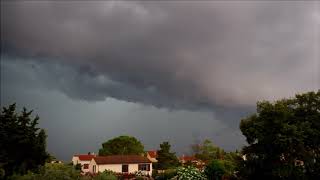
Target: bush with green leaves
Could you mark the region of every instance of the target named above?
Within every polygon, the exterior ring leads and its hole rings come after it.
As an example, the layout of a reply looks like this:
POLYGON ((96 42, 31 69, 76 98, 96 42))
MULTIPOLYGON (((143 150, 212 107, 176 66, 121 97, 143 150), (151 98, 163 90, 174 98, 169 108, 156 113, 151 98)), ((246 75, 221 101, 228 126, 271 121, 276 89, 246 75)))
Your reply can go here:
POLYGON ((79 180, 81 176, 80 175, 80 171, 76 170, 71 166, 62 164, 51 164, 47 163, 49 164, 45 164, 45 166, 41 167, 37 173, 31 172, 29 171, 27 174, 23 175, 13 175, 8 179, 13 180, 77 180, 75 179, 79 180))
POLYGON ((41 180, 36 176, 38 175, 29 171, 28 173, 24 175, 14 174, 6 178, 9 180, 41 180))
POLYGON ((136 176, 136 180, 144 180, 145 178, 146 177, 140 176, 136 176))
POLYGON ((152 172, 152 178, 154 178, 155 179, 158 175, 158 171, 155 169, 153 169, 152 172))
POLYGON ((175 178, 172 179, 183 180, 206 180, 206 179, 205 175, 200 172, 197 168, 190 166, 186 167, 179 167, 177 170, 177 174, 175 178))
POLYGON ((79 163, 77 164, 73 167, 77 170, 81 171, 82 167, 83 166, 79 163))
POLYGON ((5 170, 1 168, 0 169, 0 179, 3 179, 5 176, 5 170))
POLYGON ((233 162, 226 160, 213 160, 207 165, 204 171, 204 173, 208 179, 217 180, 221 180, 222 178, 226 178, 231 179, 235 178, 236 166, 237 165, 233 162))
POLYGON ((165 170, 163 171, 165 172, 159 173, 158 172, 155 178, 157 180, 166 180, 171 179, 177 175, 177 170, 175 169, 169 169, 165 170))
POLYGON ((100 173, 96 176, 92 179, 94 180, 117 180, 117 177, 113 171, 105 170, 104 172, 100 173))

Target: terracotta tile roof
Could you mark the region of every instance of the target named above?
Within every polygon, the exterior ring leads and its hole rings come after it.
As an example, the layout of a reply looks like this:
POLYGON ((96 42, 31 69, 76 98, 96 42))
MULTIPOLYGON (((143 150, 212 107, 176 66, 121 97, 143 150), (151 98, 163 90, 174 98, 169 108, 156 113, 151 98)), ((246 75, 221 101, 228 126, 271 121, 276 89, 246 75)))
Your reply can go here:
POLYGON ((120 164, 129 163, 127 164, 134 163, 151 163, 151 161, 146 157, 138 155, 111 155, 109 156, 100 156, 94 157, 95 162, 98 164, 120 164))
POLYGON ((79 159, 79 160, 84 161, 91 161, 92 158, 96 157, 96 155, 89 155, 85 154, 87 155, 73 155, 80 158, 79 159))
POLYGON ((178 159, 180 159, 180 161, 193 161, 197 160, 197 158, 193 156, 182 156, 178 159))
POLYGON ((156 158, 157 156, 157 151, 147 151, 147 152, 151 158, 156 158))

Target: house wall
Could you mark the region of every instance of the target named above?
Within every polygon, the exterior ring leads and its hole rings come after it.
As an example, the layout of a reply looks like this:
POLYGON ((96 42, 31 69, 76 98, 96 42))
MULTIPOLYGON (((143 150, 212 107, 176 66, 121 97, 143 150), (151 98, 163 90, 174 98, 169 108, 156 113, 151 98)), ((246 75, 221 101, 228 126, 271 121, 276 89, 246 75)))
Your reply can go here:
POLYGON ((79 157, 75 156, 72 158, 72 162, 74 166, 77 164, 81 164, 81 170, 85 173, 89 172, 90 167, 89 169, 84 169, 84 166, 82 165, 86 164, 90 164, 90 161, 83 161, 79 160, 79 157))
POLYGON ((96 165, 97 167, 96 161, 95 163, 94 159, 92 159, 89 165, 89 171, 90 173, 94 173, 93 170, 93 165, 96 165))
MULTIPOLYGON (((96 165, 96 168, 98 172, 102 172, 106 170, 110 170, 114 172, 121 173, 122 173, 122 164, 103 164, 97 165, 95 161, 93 160, 92 160, 89 165, 89 172, 93 173, 93 165, 96 165)), ((128 172, 130 173, 134 173, 138 171, 138 164, 128 164, 128 172)), ((143 173, 147 174, 152 175, 152 165, 151 163, 147 163, 150 164, 150 171, 143 171, 143 173)))
POLYGON ((79 161, 79 162, 81 165, 81 170, 86 173, 89 172, 90 168, 90 166, 88 169, 84 169, 84 164, 90 164, 90 161, 79 161))
MULTIPOLYGON (((104 165, 100 164, 99 166, 98 164, 98 168, 99 172, 102 172, 106 170, 110 170, 114 172, 118 172, 118 173, 122 172, 122 164, 112 164, 104 165)), ((130 164, 129 167, 130 168, 130 164)), ((130 173, 130 169, 129 170, 130 173)))
POLYGON ((73 156, 72 161, 73 165, 77 165, 75 164, 79 163, 79 157, 75 156, 73 156))

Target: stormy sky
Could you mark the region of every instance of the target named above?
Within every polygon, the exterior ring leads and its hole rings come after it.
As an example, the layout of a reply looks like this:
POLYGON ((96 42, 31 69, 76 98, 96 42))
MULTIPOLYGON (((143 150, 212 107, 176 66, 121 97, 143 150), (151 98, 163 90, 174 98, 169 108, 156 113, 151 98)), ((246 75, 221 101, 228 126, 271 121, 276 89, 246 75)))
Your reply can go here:
POLYGON ((283 1, 279 2, 231 1, 227 2, 213 1, 176 1, 172 2, 164 1, 95 1, 91 2, 77 1, 66 2, 60 1, 1 1, 1 107, 16 102, 19 108, 25 106, 40 115, 40 126, 46 129, 48 135, 47 150, 59 159, 70 160, 72 154, 98 150, 102 142, 116 136, 125 134, 135 136, 144 144, 146 149, 156 149, 162 141, 170 141, 177 154, 190 153, 189 145, 205 138, 209 138, 216 144, 228 150, 240 148, 246 143, 238 127, 240 120, 255 111, 255 103, 260 100, 272 100, 293 96, 298 93, 320 89, 320 3, 316 1, 283 1))

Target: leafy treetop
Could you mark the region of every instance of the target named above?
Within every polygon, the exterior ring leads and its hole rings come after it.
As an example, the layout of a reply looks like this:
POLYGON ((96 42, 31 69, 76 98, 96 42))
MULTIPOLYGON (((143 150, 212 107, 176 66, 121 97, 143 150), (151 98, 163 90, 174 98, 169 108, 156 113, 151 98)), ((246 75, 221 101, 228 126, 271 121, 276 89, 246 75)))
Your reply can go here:
POLYGON ((320 177, 320 90, 317 92, 312 92, 296 95, 295 98, 279 100, 273 103, 267 101, 257 102, 257 113, 241 121, 240 128, 249 145, 242 150, 246 157, 243 172, 247 179, 258 179, 262 177, 266 179, 316 179, 320 177))
POLYGON ((144 153, 144 147, 141 142, 134 137, 128 136, 121 136, 114 138, 102 144, 102 148, 99 151, 99 155, 140 155, 144 153))
POLYGON ((213 144, 209 139, 205 139, 202 143, 192 145, 191 147, 194 155, 197 158, 203 161, 208 163, 214 159, 223 159, 223 158, 225 154, 224 150, 213 144))

